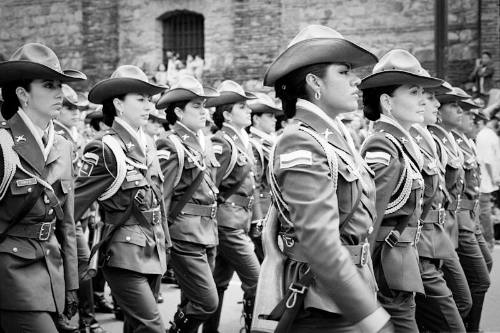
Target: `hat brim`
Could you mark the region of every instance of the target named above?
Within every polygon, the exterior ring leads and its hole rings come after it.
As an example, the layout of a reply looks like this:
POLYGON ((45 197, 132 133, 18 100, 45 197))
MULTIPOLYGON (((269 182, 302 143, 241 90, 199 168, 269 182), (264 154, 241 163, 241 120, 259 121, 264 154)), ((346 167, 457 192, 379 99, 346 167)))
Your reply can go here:
POLYGON ((103 114, 102 110, 97 110, 89 113, 85 116, 85 120, 97 119, 98 118, 103 118, 103 114))
POLYGON ((82 72, 75 70, 64 70, 60 72, 49 67, 38 63, 27 61, 18 60, 16 61, 8 61, 0 63, 0 87, 1 87, 20 80, 32 80, 36 79, 57 80, 61 81, 62 83, 86 80, 87 76, 82 72))
POLYGON ((424 91, 429 93, 433 93, 436 95, 440 95, 445 94, 452 91, 452 90, 442 85, 438 86, 425 88, 424 91))
POLYGON ((152 120, 158 122, 162 124, 167 122, 166 118, 160 117, 156 115, 152 114, 149 115, 149 120, 152 120))
POLYGON ((268 105, 260 103, 251 103, 253 104, 249 104, 249 108, 252 110, 252 114, 261 114, 268 113, 278 115, 283 112, 282 110, 278 108, 272 107, 268 105))
POLYGON ((264 86, 271 86, 279 79, 300 68, 310 65, 322 63, 343 63, 350 64, 352 68, 355 68, 376 63, 378 60, 376 56, 370 52, 347 40, 339 38, 315 38, 302 41, 297 43, 288 48, 275 59, 266 72, 264 78, 264 86))
POLYGON ((447 94, 437 95, 436 94, 436 98, 440 103, 441 105, 463 101, 469 98, 470 97, 458 96, 460 95, 451 94, 445 93, 447 94))
POLYGON ((121 78, 110 78, 99 82, 93 86, 89 93, 88 98, 89 101, 96 104, 101 104, 108 99, 114 97, 130 93, 146 94, 150 96, 160 93, 166 89, 166 87, 152 84, 138 79, 132 78, 125 77, 121 78))
POLYGON ((406 84, 417 85, 425 88, 441 86, 442 80, 435 78, 423 76, 415 74, 409 72, 394 70, 389 71, 384 71, 377 73, 372 74, 363 79, 358 87, 360 90, 366 89, 373 88, 396 85, 404 85, 406 84))
POLYGON ((209 99, 205 104, 206 107, 212 107, 221 105, 232 104, 241 102, 252 99, 256 99, 257 98, 253 93, 245 92, 245 95, 241 95, 235 92, 231 92, 228 91, 224 92, 220 92, 220 95, 216 97, 209 99))
POLYGON ((196 98, 204 98, 206 99, 213 98, 219 95, 216 90, 208 87, 203 87, 204 94, 197 94, 192 91, 188 89, 182 88, 175 88, 168 91, 162 95, 156 104, 156 109, 162 109, 167 108, 171 104, 177 102, 185 101, 189 101, 196 98))
POLYGON ((480 108, 479 105, 472 103, 466 100, 460 100, 462 101, 458 101, 458 103, 463 110, 468 111, 474 109, 478 109, 480 108))

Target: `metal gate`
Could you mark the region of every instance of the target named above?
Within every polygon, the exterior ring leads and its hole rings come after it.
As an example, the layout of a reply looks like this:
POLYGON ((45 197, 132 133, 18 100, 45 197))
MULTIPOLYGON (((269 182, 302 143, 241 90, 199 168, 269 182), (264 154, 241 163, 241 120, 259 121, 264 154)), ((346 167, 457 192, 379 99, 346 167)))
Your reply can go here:
POLYGON ((180 55, 180 59, 185 59, 189 53, 191 56, 199 55, 204 59, 204 19, 203 15, 188 11, 175 11, 163 15, 163 55, 165 63, 166 61, 166 52, 171 51, 180 55))

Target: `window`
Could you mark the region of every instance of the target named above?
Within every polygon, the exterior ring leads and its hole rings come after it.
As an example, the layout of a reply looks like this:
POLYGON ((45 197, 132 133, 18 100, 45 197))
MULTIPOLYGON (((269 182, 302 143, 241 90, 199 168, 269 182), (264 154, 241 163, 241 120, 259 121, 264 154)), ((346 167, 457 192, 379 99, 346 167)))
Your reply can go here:
POLYGON ((180 59, 186 59, 187 55, 195 56, 197 54, 204 58, 204 17, 200 14, 184 10, 182 11, 175 11, 166 13, 160 18, 163 22, 163 57, 166 64, 166 52, 171 51, 179 54, 180 59))

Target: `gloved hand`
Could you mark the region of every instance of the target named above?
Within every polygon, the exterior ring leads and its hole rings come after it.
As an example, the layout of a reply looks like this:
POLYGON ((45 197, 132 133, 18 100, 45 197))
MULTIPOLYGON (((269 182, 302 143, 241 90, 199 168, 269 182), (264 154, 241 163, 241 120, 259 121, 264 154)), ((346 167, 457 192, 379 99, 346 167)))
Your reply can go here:
POLYGON ((77 290, 70 290, 65 292, 65 308, 63 313, 66 317, 70 319, 77 313, 78 307, 78 301, 77 290))

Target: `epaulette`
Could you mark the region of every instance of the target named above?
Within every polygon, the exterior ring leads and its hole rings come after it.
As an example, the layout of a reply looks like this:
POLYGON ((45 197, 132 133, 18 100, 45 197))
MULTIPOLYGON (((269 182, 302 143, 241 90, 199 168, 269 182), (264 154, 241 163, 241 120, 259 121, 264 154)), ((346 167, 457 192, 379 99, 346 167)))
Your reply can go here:
POLYGON ((184 147, 181 140, 176 134, 172 133, 168 136, 168 137, 174 145, 174 147, 177 153, 177 157, 179 166, 177 172, 174 182, 173 187, 177 186, 177 185, 180 181, 184 167, 185 156, 185 152, 184 147))
POLYGON ((234 141, 228 134, 224 133, 223 137, 229 144, 231 148, 231 152, 230 161, 226 170, 222 178, 222 180, 226 179, 231 173, 236 165, 238 156, 238 152, 236 144, 234 141))
MULTIPOLYGON (((104 145, 108 147, 114 155, 116 162, 117 169, 117 173, 115 178, 109 187, 99 196, 98 200, 102 201, 111 198, 118 191, 126 177, 127 167, 127 159, 122 147, 120 143, 114 136, 107 134, 102 135, 103 151, 104 149, 104 145)), ((104 150, 103 153, 104 156, 104 150)))

